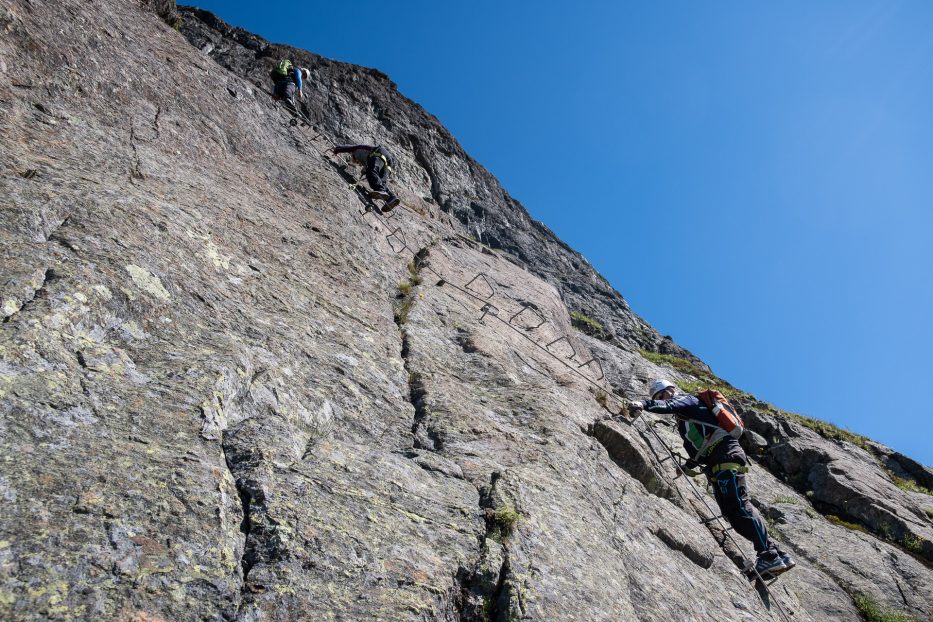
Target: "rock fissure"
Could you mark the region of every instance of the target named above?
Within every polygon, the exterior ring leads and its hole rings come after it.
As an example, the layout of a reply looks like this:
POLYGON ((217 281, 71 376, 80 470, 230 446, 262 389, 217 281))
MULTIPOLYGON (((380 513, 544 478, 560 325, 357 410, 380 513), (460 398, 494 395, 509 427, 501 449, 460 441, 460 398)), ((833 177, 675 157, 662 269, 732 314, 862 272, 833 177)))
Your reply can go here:
POLYGON ((430 414, 426 404, 427 392, 421 373, 415 369, 412 361, 411 340, 406 324, 417 295, 416 289, 422 282, 421 271, 422 265, 427 256, 428 248, 426 247, 418 251, 408 265, 408 278, 400 283, 399 290, 393 305, 393 315, 400 334, 401 343, 400 354, 407 377, 408 399, 414 410, 411 431, 414 449, 423 449, 435 452, 441 450, 441 439, 434 429, 423 429, 426 420, 430 414))
POLYGON ((131 171, 130 178, 131 183, 135 183, 135 180, 140 180, 145 177, 141 171, 141 163, 139 153, 136 144, 136 136, 135 127, 130 127, 130 137, 129 141, 133 154, 133 167, 131 171))
POLYGON ((14 316, 23 314, 30 307, 43 297, 46 291, 45 287, 59 278, 54 269, 48 268, 44 272, 39 283, 34 282, 30 287, 31 292, 25 296, 22 300, 17 303, 11 302, 4 303, 3 313, 4 313, 3 323, 9 323, 14 316))
POLYGON ((479 497, 479 507, 485 523, 485 531, 479 542, 479 554, 472 568, 461 568, 455 579, 456 593, 453 597, 458 622, 505 622, 516 618, 514 614, 520 603, 514 602, 510 581, 512 576, 510 554, 508 542, 517 521, 517 513, 505 503, 496 490, 496 484, 501 478, 499 471, 490 474, 490 484, 476 487, 479 497))
MULTIPOLYGON (((253 418, 243 419, 235 428, 223 430, 221 445, 228 472, 233 480, 239 499, 242 516, 239 528, 241 534, 242 552, 240 559, 239 596, 236 603, 237 611, 234 619, 239 619, 243 605, 252 603, 255 596, 265 592, 271 587, 253 579, 254 570, 260 565, 271 567, 287 559, 287 530, 270 515, 264 483, 267 479, 264 466, 266 460, 263 449, 255 443, 255 431, 259 421, 253 418)), ((263 568, 263 576, 267 576, 269 568, 263 568)))
POLYGON ((239 498, 242 517, 239 527, 241 534, 242 552, 239 562, 239 593, 235 600, 236 608, 233 619, 238 621, 240 607, 247 592, 248 576, 255 562, 249 553, 249 548, 251 533, 251 516, 250 512, 251 500, 249 490, 243 485, 241 480, 237 475, 238 466, 233 461, 234 452, 228 449, 227 440, 227 432, 223 430, 223 439, 221 443, 221 447, 228 473, 233 481, 239 498))

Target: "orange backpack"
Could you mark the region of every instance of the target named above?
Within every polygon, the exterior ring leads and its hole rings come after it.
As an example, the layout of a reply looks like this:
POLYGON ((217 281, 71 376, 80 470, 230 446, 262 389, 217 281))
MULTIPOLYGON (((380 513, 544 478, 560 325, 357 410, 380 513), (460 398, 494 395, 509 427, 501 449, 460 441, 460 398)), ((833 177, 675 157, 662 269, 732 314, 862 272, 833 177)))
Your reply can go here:
POLYGON ((700 400, 716 417, 718 426, 731 436, 736 439, 740 438, 744 431, 744 423, 733 407, 723 395, 718 391, 713 389, 709 389, 699 393, 697 396, 700 400))

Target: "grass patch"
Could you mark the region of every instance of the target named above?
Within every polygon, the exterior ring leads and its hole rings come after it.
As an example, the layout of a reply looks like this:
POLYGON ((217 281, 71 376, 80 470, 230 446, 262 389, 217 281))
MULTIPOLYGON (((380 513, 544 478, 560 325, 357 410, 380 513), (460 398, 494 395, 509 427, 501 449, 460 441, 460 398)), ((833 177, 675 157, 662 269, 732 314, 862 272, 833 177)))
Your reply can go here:
POLYGON ((502 542, 512 534, 520 518, 520 513, 510 506, 502 506, 493 512, 491 518, 492 527, 490 533, 490 537, 497 542, 502 542))
POLYGON ((571 319, 571 323, 573 327, 588 335, 595 336, 604 333, 604 327, 596 320, 578 311, 571 310, 569 313, 571 319))
POLYGON ((400 281, 398 287, 398 293, 396 297, 396 302, 394 306, 394 314, 395 322, 399 325, 405 324, 414 301, 412 294, 413 287, 422 284, 422 279, 418 271, 417 265, 413 259, 407 266, 410 277, 406 280, 400 281))
POLYGON ((640 350, 641 355, 646 359, 658 365, 666 365, 684 373, 686 373, 702 379, 710 379, 711 383, 719 379, 698 367, 692 362, 686 359, 673 355, 663 354, 646 350, 640 350))
POLYGON ((670 367, 680 372, 694 376, 698 380, 681 380, 675 381, 679 388, 686 393, 695 393, 708 388, 717 390, 728 398, 746 398, 754 400, 753 396, 737 389, 727 382, 711 373, 702 369, 689 360, 674 355, 662 354, 645 350, 640 350, 641 355, 646 359, 656 364, 670 367))
POLYGON ((419 272, 418 267, 414 259, 408 262, 407 266, 409 274, 409 282, 412 286, 416 286, 422 284, 422 278, 419 272))
POLYGON ((596 402, 604 408, 608 408, 608 395, 604 391, 596 390, 594 396, 596 402))
POLYGON ((867 533, 867 530, 862 526, 858 524, 848 522, 841 519, 838 516, 830 514, 825 515, 825 517, 829 522, 835 525, 845 527, 851 530, 867 533))
POLYGON ((925 542, 924 538, 917 536, 906 535, 901 543, 904 548, 915 555, 921 556, 923 550, 923 546, 925 542))
POLYGON ((394 317, 397 324, 401 326, 407 322, 409 313, 413 304, 413 301, 412 297, 402 294, 394 306, 394 317))
POLYGON ((924 511, 931 520, 933 520, 933 509, 925 509, 924 511))
POLYGON ((844 429, 827 422, 797 414, 780 410, 772 407, 777 414, 796 422, 803 426, 815 431, 822 436, 828 439, 848 442, 867 450, 869 439, 863 436, 844 429))
POLYGON ((795 497, 789 496, 778 496, 774 498, 774 503, 799 504, 799 500, 795 497))
POLYGON ((856 607, 863 619, 867 622, 916 622, 916 618, 906 613, 895 611, 885 609, 870 597, 860 593, 853 598, 856 607))
POLYGON ((885 469, 889 477, 895 485, 903 490, 911 492, 920 493, 933 496, 933 491, 921 485, 917 484, 914 480, 902 478, 898 476, 888 469, 885 469))

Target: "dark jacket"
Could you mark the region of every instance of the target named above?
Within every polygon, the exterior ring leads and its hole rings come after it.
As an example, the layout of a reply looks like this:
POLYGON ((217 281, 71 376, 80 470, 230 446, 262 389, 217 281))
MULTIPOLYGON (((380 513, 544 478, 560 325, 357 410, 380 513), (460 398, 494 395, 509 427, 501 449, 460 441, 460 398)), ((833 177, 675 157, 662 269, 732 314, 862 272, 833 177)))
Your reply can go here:
POLYGON ((377 157, 386 164, 390 169, 393 165, 393 160, 388 150, 380 145, 374 146, 362 144, 348 145, 339 145, 334 148, 334 153, 350 153, 352 158, 361 164, 368 164, 371 157, 377 157))
POLYGON ((714 465, 725 461, 747 464, 744 452, 736 439, 728 435, 717 424, 715 415, 694 395, 679 395, 669 400, 647 400, 644 407, 647 411, 658 414, 673 414, 677 419, 677 430, 683 440, 683 444, 691 460, 704 465, 714 465))

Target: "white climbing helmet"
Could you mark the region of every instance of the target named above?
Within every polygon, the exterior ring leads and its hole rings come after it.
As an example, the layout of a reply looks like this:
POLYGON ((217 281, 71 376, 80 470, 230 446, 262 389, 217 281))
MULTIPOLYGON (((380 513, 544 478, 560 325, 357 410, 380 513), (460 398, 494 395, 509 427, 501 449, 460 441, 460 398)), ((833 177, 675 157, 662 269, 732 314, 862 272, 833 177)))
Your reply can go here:
POLYGON ((301 71, 301 75, 303 80, 308 80, 310 76, 310 71, 306 68, 301 68, 300 71, 301 71))
POLYGON ((668 388, 674 387, 675 385, 668 381, 664 379, 656 379, 651 382, 649 386, 649 394, 652 399, 660 392, 668 388))

